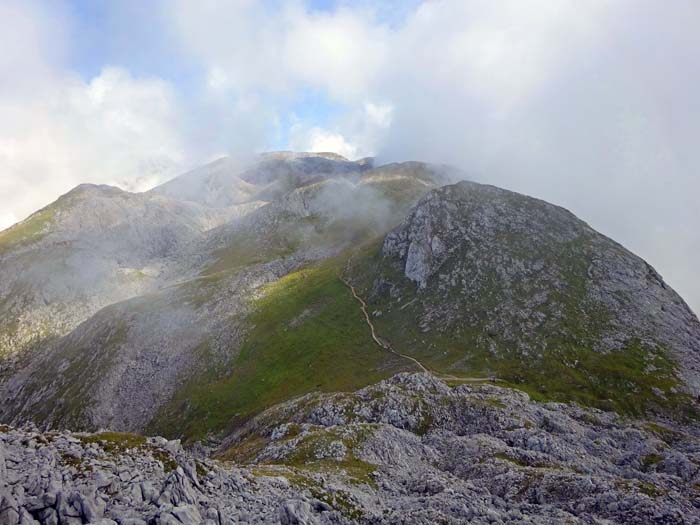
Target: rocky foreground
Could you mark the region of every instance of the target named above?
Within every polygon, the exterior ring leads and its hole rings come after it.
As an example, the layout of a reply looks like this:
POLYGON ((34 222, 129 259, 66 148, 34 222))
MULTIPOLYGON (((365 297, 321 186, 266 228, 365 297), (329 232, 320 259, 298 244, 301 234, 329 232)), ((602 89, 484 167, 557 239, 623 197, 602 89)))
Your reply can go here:
POLYGON ((366 523, 380 524, 485 523, 647 523, 700 524, 700 441, 696 430, 622 418, 612 413, 561 404, 532 402, 525 393, 492 385, 448 385, 427 374, 402 374, 352 394, 311 394, 266 411, 227 438, 216 453, 204 454, 202 446, 185 451, 178 441, 115 433, 89 434, 0 427, 0 524, 207 524, 271 523, 294 524, 366 523))

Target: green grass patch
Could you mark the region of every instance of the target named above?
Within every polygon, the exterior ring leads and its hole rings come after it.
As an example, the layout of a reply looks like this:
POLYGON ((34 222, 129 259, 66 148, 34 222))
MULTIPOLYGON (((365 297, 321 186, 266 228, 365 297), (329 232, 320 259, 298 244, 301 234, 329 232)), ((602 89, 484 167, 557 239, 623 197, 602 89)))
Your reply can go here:
POLYGON ((352 391, 390 376, 405 365, 394 356, 380 349, 371 341, 369 331, 358 304, 338 277, 345 260, 335 260, 297 271, 265 287, 261 298, 255 302, 255 311, 248 319, 252 326, 238 356, 230 365, 231 372, 221 375, 221 370, 211 369, 187 382, 176 394, 168 407, 153 424, 154 430, 169 435, 178 435, 190 439, 200 439, 209 432, 225 430, 272 405, 312 391, 352 391))
POLYGON ((162 465, 163 470, 166 474, 175 470, 178 466, 177 461, 169 451, 153 445, 149 444, 146 437, 141 435, 131 433, 107 431, 93 434, 74 436, 84 444, 94 443, 99 445, 106 454, 114 456, 118 456, 132 450, 145 451, 150 452, 154 460, 159 461, 162 465))
POLYGON ((641 461, 643 471, 649 471, 652 467, 663 460, 663 456, 655 453, 651 453, 644 456, 641 461))
POLYGON ((528 361, 515 353, 506 353, 496 356, 486 352, 473 352, 466 361, 467 369, 477 373, 488 373, 507 380, 506 386, 521 388, 538 401, 576 401, 582 404, 633 415, 640 416, 650 411, 660 411, 671 408, 691 411, 692 402, 685 395, 672 392, 679 384, 674 374, 673 366, 664 352, 645 348, 637 341, 631 341, 623 350, 603 354, 584 347, 569 346, 557 348, 528 361), (656 388, 665 394, 659 397, 656 388), (649 364, 654 364, 655 370, 650 369, 649 364))
POLYGON ((202 273, 208 275, 227 270, 238 269, 255 264, 263 263, 274 259, 292 254, 298 246, 299 242, 297 236, 290 231, 286 236, 283 232, 277 232, 273 235, 262 238, 248 232, 243 232, 234 236, 229 242, 227 247, 214 252, 214 260, 202 273))
POLYGON ((233 461, 244 464, 250 463, 254 463, 257 456, 269 443, 269 439, 261 436, 253 435, 229 448, 216 458, 226 461, 233 461))
POLYGON ((522 461, 517 458, 507 454, 503 452, 498 452, 493 455, 494 459, 499 459, 516 465, 520 467, 526 467, 529 465, 522 461))
MULTIPOLYGON (((154 458, 162 463, 164 472, 167 473, 171 472, 177 468, 178 464, 171 454, 172 453, 162 449, 156 448, 152 450, 152 454, 154 458)), ((196 465, 199 466, 199 463, 196 465)))
POLYGON ((284 477, 295 487, 308 490, 312 497, 324 502, 348 518, 359 521, 364 516, 361 507, 354 500, 351 494, 339 489, 331 487, 324 481, 315 479, 319 476, 330 473, 322 470, 313 470, 290 467, 285 467, 277 465, 266 464, 253 467, 252 471, 255 476, 264 477, 284 477))
POLYGON ((684 439, 684 434, 660 424, 660 423, 648 421, 643 424, 644 428, 668 444, 673 444, 684 439))
POLYGON ((66 466, 75 468, 78 472, 83 473, 93 472, 93 467, 82 459, 67 453, 61 453, 60 456, 62 461, 66 466))
POLYGON ((657 486, 652 483, 640 481, 639 480, 638 485, 640 491, 648 496, 654 498, 667 496, 668 492, 667 490, 657 486))
POLYGON ((47 207, 35 213, 25 220, 13 226, 6 230, 0 232, 0 254, 19 246, 26 245, 39 240, 45 235, 49 226, 54 219, 55 213, 51 207, 47 207))
MULTIPOLYGON (((316 498, 322 500, 348 517, 359 519, 363 514, 353 501, 352 496, 344 491, 331 488, 326 484, 320 484, 315 480, 320 477, 327 479, 328 475, 336 476, 354 485, 367 485, 376 489, 376 482, 373 476, 378 467, 358 458, 353 451, 368 437, 375 425, 366 424, 352 430, 347 436, 336 428, 318 427, 312 430, 299 441, 287 456, 273 463, 252 464, 251 469, 255 476, 282 476, 295 486, 306 489, 316 498), (343 442, 347 450, 342 458, 319 457, 318 454, 335 441, 343 442)), ((258 436, 253 436, 228 450, 221 459, 243 462, 255 456, 268 442, 258 436)), ((287 435, 284 439, 291 439, 296 436, 287 435)))
POLYGON ((147 439, 143 436, 131 433, 117 432, 104 432, 95 434, 80 436, 75 436, 81 441, 86 444, 91 443, 98 443, 106 452, 114 454, 120 453, 130 449, 135 449, 140 448, 146 445, 147 439))
POLYGON ((358 427, 353 428, 351 432, 347 434, 333 428, 320 427, 312 431, 298 442, 289 455, 282 459, 280 463, 288 466, 322 471, 335 470, 342 470, 358 482, 374 484, 371 474, 377 467, 358 458, 353 451, 362 444, 372 432, 375 426, 371 424, 364 424, 358 427), (340 442, 345 446, 346 450, 345 456, 341 458, 333 458, 319 457, 319 453, 327 449, 335 442, 340 442))

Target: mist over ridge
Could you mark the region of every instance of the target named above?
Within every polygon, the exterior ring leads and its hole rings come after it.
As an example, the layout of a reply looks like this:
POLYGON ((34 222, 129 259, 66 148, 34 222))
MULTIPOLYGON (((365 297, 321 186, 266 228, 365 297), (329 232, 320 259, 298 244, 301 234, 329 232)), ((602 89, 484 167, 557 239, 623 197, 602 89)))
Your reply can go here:
POLYGON ((219 157, 246 158, 253 152, 279 149, 337 152, 352 159, 375 155, 382 162, 413 159, 455 165, 476 180, 527 193, 566 207, 646 258, 699 309, 700 289, 693 262, 700 256, 696 208, 698 154, 694 139, 699 133, 700 45, 693 21, 700 16, 695 1, 681 0, 663 6, 651 0, 581 4, 577 2, 448 0, 361 3, 301 1, 274 8, 269 4, 228 2, 194 7, 185 2, 158 2, 148 11, 132 1, 90 6, 11 0, 2 6, 10 43, 2 59, 0 150, 4 152, 0 184, 0 229, 17 222, 82 182, 106 183, 139 192, 219 157), (98 35, 113 34, 110 46, 98 35))
POLYGON ((691 0, 114 0, 0 0, 0 525, 266 525, 659 524, 700 525, 700 176, 700 2, 691 0))
POLYGON ((351 162, 341 155, 285 152, 264 153, 246 164, 223 157, 142 193, 103 184, 81 184, 0 236, 0 461, 13 484, 0 483, 5 518, 34 515, 44 525, 57 516, 86 520, 103 515, 115 523, 139 515, 156 524, 176 519, 197 522, 203 516, 254 516, 275 523, 298 519, 330 525, 421 519, 421 523, 485 516, 532 516, 553 524, 570 517, 648 520, 654 516, 694 516, 695 459, 692 452, 700 418, 700 320, 651 265, 562 207, 520 193, 463 179, 465 173, 445 165, 411 161, 382 164, 370 157, 351 162), (515 494, 500 493, 503 479, 515 494))

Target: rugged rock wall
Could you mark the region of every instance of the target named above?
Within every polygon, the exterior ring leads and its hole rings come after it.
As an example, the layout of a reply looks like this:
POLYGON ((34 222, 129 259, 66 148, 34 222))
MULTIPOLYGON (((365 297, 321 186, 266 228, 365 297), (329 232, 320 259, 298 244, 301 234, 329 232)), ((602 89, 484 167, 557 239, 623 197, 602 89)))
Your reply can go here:
POLYGON ((256 523, 309 524, 358 523, 384 524, 485 523, 587 524, 591 523, 700 524, 700 432, 621 418, 613 413, 558 404, 537 404, 520 392, 489 385, 450 386, 427 374, 401 375, 351 394, 309 395, 266 411, 228 438, 211 459, 200 449, 185 453, 177 442, 115 433, 92 434, 48 433, 4 428, 0 434, 0 521, 1 525, 74 523, 165 524, 189 523, 220 524, 256 523))
MULTIPOLYGON (((696 397, 700 392, 700 321, 651 266, 615 242, 597 232, 563 208, 499 188, 462 181, 433 191, 419 202, 403 223, 386 237, 383 246, 384 264, 391 268, 375 283, 375 300, 390 296, 394 307, 403 306, 409 299, 418 298, 408 311, 415 316, 422 332, 442 333, 449 342, 461 341, 484 361, 489 357, 519 361, 523 366, 556 356, 572 369, 586 366, 587 355, 598 364, 600 355, 617 356, 627 364, 642 358, 658 378, 665 374, 681 378, 677 387, 696 397), (659 364, 669 358, 666 370, 659 364)), ((659 397, 649 390, 650 405, 674 396, 679 390, 657 385, 659 397)), ((642 365, 639 376, 625 379, 638 382, 645 371, 642 365)), ((595 374, 594 370, 581 369, 582 374, 595 374)))

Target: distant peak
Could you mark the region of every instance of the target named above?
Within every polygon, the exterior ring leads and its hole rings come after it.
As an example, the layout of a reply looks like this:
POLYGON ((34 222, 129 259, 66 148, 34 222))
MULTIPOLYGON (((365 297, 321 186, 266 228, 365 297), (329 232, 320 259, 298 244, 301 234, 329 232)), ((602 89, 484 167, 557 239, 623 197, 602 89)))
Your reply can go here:
POLYGON ((67 197, 79 197, 98 194, 107 195, 115 195, 124 193, 124 190, 114 186, 102 184, 81 183, 60 198, 59 199, 67 197))
POLYGON ((293 160, 303 158, 317 157, 324 158, 329 160, 349 162, 350 160, 334 152, 305 152, 283 151, 274 151, 270 152, 266 152, 259 155, 264 160, 272 159, 277 160, 293 160))
POLYGON ((118 187, 110 185, 104 184, 82 183, 71 190, 71 192, 92 191, 122 191, 118 187))

